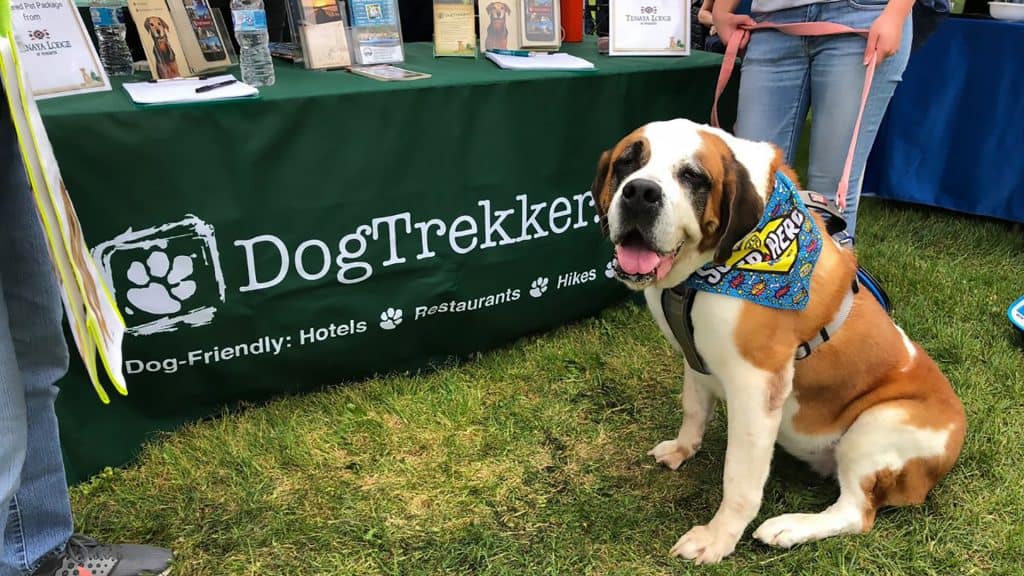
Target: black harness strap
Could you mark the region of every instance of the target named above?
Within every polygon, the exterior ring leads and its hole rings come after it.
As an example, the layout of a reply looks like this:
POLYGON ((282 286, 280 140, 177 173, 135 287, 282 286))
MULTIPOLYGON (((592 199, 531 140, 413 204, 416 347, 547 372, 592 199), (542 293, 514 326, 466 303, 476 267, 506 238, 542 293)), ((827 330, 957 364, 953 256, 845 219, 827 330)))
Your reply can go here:
MULTIPOLYGON (((699 373, 707 375, 711 374, 696 348, 694 336, 694 327, 691 314, 697 292, 683 284, 663 291, 661 296, 662 312, 690 367, 699 373)), ((795 360, 802 360, 810 356, 813 351, 830 340, 832 335, 839 329, 848 317, 853 302, 851 298, 861 291, 856 278, 852 283, 850 292, 837 314, 829 324, 821 328, 819 332, 812 340, 801 343, 797 349, 795 360)))
POLYGON ((826 231, 829 236, 834 236, 847 228, 845 218, 839 208, 835 203, 819 193, 800 190, 798 193, 802 202, 808 207, 814 209, 827 216, 826 220, 826 231))
POLYGON ((710 374, 696 348, 693 335, 694 329, 691 313, 697 291, 687 287, 684 283, 670 289, 663 290, 661 298, 662 311, 668 324, 681 348, 689 366, 698 372, 706 375, 710 374))

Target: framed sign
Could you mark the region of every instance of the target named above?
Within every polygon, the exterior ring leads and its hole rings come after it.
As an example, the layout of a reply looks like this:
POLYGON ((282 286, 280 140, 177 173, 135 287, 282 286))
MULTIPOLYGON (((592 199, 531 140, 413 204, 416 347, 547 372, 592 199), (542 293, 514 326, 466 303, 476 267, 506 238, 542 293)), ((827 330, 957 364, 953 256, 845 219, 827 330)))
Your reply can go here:
POLYGON ((632 56, 687 56, 690 52, 690 12, 691 0, 610 0, 609 9, 609 55, 632 56))
POLYGON ((109 80, 75 5, 71 1, 39 2, 12 0, 11 5, 11 23, 21 62, 27 73, 33 96, 38 99, 82 93, 111 90, 109 80))
POLYGON ((473 3, 468 3, 461 0, 434 0, 433 5, 434 33, 434 57, 444 56, 465 57, 475 58, 477 54, 476 16, 473 3))

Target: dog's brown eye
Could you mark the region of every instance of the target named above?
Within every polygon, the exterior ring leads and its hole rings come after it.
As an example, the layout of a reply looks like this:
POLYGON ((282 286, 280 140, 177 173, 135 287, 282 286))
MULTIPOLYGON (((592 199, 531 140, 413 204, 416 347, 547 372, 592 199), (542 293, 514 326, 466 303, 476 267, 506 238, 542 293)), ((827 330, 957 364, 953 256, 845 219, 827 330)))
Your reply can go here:
POLYGON ((684 166, 678 171, 677 175, 680 181, 687 182, 693 184, 704 184, 708 182, 708 177, 702 172, 696 168, 691 166, 684 166))
POLYGON ((617 179, 622 179, 631 174, 640 168, 642 164, 641 156, 643 145, 639 142, 635 142, 623 151, 613 163, 613 174, 617 179))

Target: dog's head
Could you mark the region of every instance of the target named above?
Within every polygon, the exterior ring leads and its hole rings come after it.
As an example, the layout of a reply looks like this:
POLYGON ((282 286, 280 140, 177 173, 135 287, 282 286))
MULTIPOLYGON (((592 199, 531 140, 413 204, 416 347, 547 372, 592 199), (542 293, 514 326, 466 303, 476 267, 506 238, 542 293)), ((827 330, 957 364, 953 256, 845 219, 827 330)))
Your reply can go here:
POLYGON ((511 10, 507 4, 503 2, 493 2, 487 5, 486 10, 489 16, 492 21, 499 20, 504 20, 511 10))
POLYGON ((616 261, 614 268, 619 279, 633 290, 651 287, 667 288, 680 283, 697 269, 709 262, 723 263, 733 251, 734 246, 756 227, 762 215, 765 201, 774 183, 774 174, 781 161, 781 154, 775 145, 738 139, 723 131, 681 119, 648 124, 631 133, 601 155, 592 191, 604 232, 615 246, 616 261))
POLYGON ((168 27, 165 21, 158 17, 151 17, 146 18, 144 22, 144 29, 150 34, 154 41, 163 39, 167 37, 168 27))

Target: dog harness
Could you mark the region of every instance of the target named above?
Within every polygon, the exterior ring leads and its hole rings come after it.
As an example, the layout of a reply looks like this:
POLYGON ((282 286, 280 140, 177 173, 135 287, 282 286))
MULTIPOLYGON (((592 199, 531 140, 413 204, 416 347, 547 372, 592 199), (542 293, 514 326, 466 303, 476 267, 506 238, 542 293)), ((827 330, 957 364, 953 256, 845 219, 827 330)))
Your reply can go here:
MULTIPOLYGON (((691 313, 696 294, 702 291, 732 296, 777 309, 800 310, 806 307, 811 276, 821 250, 822 235, 808 212, 809 206, 827 215, 826 231, 831 235, 841 232, 846 226, 841 214, 832 203, 819 194, 796 190, 792 182, 781 173, 776 176, 775 187, 759 224, 739 245, 724 265, 705 265, 679 285, 662 291, 661 300, 663 314, 690 367, 703 374, 711 374, 696 348, 691 313)), ((799 345, 795 357, 796 361, 804 359, 837 332, 850 314, 855 296, 860 290, 860 284, 856 278, 832 321, 822 328, 814 338, 799 345)))
MULTIPOLYGON (((697 291, 683 283, 677 286, 663 291, 661 297, 662 311, 671 330, 681 348, 689 366, 698 372, 707 375, 711 374, 697 350, 694 339, 694 327, 691 316, 691 312, 697 291)), ((813 339, 800 343, 794 359, 801 360, 806 358, 817 348, 829 340, 837 332, 848 317, 852 308, 854 297, 861 290, 857 279, 852 282, 851 290, 845 297, 837 313, 831 322, 821 329, 813 339)))

